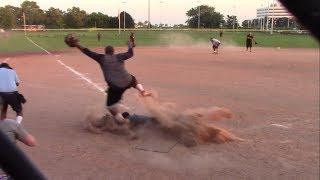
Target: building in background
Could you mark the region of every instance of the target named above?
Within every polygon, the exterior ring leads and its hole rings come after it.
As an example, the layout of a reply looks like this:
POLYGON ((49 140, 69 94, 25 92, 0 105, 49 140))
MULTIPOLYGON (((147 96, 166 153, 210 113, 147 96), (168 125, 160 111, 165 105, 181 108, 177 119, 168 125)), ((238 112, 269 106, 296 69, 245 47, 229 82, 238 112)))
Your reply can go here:
POLYGON ((257 19, 259 19, 261 29, 264 29, 264 26, 268 31, 269 26, 269 22, 272 17, 274 21, 277 22, 277 19, 284 19, 284 17, 287 21, 287 25, 288 29, 290 25, 290 20, 294 18, 287 10, 285 7, 277 3, 273 4, 270 5, 270 6, 257 9, 257 19))
POLYGON ((252 28, 264 30, 268 30, 273 26, 278 29, 286 29, 295 28, 297 27, 297 23, 295 20, 294 16, 289 13, 285 7, 280 4, 276 3, 265 7, 258 8, 256 11, 256 16, 258 16, 254 19, 247 20, 243 21, 242 26, 242 27, 247 28, 252 28))

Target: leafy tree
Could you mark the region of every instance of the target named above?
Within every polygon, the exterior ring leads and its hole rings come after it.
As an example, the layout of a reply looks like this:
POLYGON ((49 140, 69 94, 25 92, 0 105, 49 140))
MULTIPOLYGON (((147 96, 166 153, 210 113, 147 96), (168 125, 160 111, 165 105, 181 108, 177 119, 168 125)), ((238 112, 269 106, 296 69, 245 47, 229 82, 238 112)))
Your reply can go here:
POLYGON ((64 24, 63 15, 64 17, 64 12, 62 10, 51 7, 45 13, 45 24, 47 28, 63 28, 64 24))
POLYGON ((21 5, 21 15, 22 17, 22 12, 24 12, 26 16, 26 23, 29 24, 37 24, 35 25, 43 24, 45 20, 45 15, 43 10, 38 6, 36 2, 32 1, 24 1, 21 5))
MULTIPOLYGON (((78 7, 73 7, 69 9, 65 12, 57 8, 52 7, 45 11, 44 11, 38 6, 36 2, 32 1, 25 1, 21 4, 21 8, 19 7, 10 6, 0 7, 0 28, 6 28, 21 27, 23 20, 22 16, 24 12, 26 16, 26 23, 30 25, 32 24, 36 25, 40 25, 44 24, 48 28, 80 28, 87 27, 110 28, 118 28, 119 24, 118 17, 109 17, 109 16, 99 12, 89 14, 89 15, 78 7)), ((131 15, 125 12, 126 28, 134 28, 135 23, 131 15)), ((123 11, 120 15, 121 22, 121 26, 123 29, 123 22, 124 14, 123 11)))
POLYGON ((10 12, 10 8, 6 6, 7 7, 0 7, 0 27, 7 29, 14 27, 16 27, 17 23, 16 17, 14 13, 11 10, 10 12))
POLYGON ((239 22, 238 24, 237 16, 231 15, 233 16, 227 15, 227 18, 225 26, 227 26, 225 27, 232 29, 230 28, 235 28, 239 27, 239 22))
POLYGON ((118 28, 119 26, 119 22, 118 17, 108 17, 107 22, 107 27, 105 28, 118 28))
POLYGON ((67 28, 80 28, 84 27, 84 20, 87 15, 85 11, 80 9, 79 7, 74 7, 67 9, 67 12, 64 17, 64 23, 65 23, 67 28))
POLYGON ((140 28, 143 27, 144 27, 144 23, 143 22, 139 22, 135 25, 140 28))
POLYGON ((249 20, 244 20, 242 23, 242 27, 245 28, 247 28, 249 25, 249 20))
POLYGON ((122 12, 120 14, 120 27, 123 28, 124 26, 123 19, 124 21, 124 13, 125 15, 125 27, 128 28, 134 28, 135 23, 134 22, 133 18, 132 17, 129 13, 125 12, 126 13, 122 12))
MULTIPOLYGON (((215 11, 215 8, 210 6, 205 5, 201 5, 200 8, 200 27, 205 28, 217 28, 221 25, 219 24, 224 24, 224 22, 223 15, 220 13, 215 11)), ((197 28, 198 26, 199 6, 198 6, 187 11, 186 15, 188 16, 188 20, 186 21, 187 25, 191 28, 197 28)))
POLYGON ((103 28, 107 28, 108 26, 108 16, 103 14, 99 12, 100 13, 92 13, 87 16, 86 16, 84 25, 86 26, 84 27, 92 27, 103 28))

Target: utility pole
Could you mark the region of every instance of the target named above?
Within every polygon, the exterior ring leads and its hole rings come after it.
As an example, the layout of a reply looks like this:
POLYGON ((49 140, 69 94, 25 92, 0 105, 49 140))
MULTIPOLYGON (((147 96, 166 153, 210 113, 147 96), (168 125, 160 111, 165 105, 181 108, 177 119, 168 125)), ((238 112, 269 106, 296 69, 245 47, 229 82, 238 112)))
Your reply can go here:
MULTIPOLYGON (((233 22, 233 31, 235 27, 235 16, 234 15, 232 16, 233 22)), ((249 19, 248 21, 248 27, 249 25, 249 19)))
POLYGON ((271 21, 271 25, 270 34, 273 34, 274 22, 275 10, 274 12, 275 8, 275 5, 274 0, 273 1, 272 5, 273 7, 273 12, 271 21))
POLYGON ((148 28, 150 29, 151 28, 150 15, 150 0, 148 0, 148 28))
POLYGON ((198 7, 198 29, 200 29, 200 4, 198 7))
MULTIPOLYGON (((160 20, 159 28, 162 29, 162 21, 163 17, 161 13, 160 20)), ((160 8, 162 12, 163 10, 163 3, 165 3, 161 0, 160 1, 160 8)))
MULTIPOLYGON (((234 4, 232 7, 233 11, 233 13, 231 13, 235 15, 232 15, 232 25, 234 31, 235 28, 235 17, 236 19, 235 11, 236 7, 234 4)), ((249 24, 249 19, 248 22, 249 24)))
POLYGON ((124 30, 125 32, 126 23, 125 18, 126 20, 125 16, 126 18, 126 3, 128 2, 124 1, 122 3, 124 7, 122 8, 124 8, 123 13, 123 20, 124 30))
POLYGON ((119 23, 118 30, 118 35, 120 35, 121 28, 120 23, 121 23, 120 16, 120 9, 118 9, 118 25, 119 23))
POLYGON ((125 16, 126 12, 124 11, 123 10, 124 16, 123 20, 124 28, 124 32, 125 30, 125 16))
POLYGON ((23 11, 23 15, 24 29, 24 33, 26 37, 26 22, 25 13, 23 11))

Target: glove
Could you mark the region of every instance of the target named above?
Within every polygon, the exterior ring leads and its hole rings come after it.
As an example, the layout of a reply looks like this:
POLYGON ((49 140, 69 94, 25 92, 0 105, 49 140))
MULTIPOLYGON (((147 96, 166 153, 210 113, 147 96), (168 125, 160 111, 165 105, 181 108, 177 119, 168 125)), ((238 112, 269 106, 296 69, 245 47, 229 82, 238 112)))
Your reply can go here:
POLYGON ((69 34, 65 37, 64 42, 70 47, 75 47, 79 42, 78 38, 74 35, 76 34, 69 34))

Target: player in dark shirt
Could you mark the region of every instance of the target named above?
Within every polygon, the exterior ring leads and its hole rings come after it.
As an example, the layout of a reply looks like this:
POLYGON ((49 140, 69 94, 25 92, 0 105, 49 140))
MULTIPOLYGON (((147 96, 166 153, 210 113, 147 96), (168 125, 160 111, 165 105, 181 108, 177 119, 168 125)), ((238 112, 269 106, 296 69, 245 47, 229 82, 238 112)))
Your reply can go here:
POLYGON ((135 41, 135 36, 133 32, 131 32, 130 36, 130 40, 133 44, 133 48, 134 47, 136 46, 135 41))
POLYGON ((223 33, 222 29, 219 33, 220 38, 222 38, 223 37, 223 33))
POLYGON ((149 96, 152 94, 146 91, 145 91, 142 85, 137 81, 135 77, 128 72, 125 68, 125 60, 129 59, 129 58, 133 57, 133 42, 129 40, 128 47, 128 51, 125 53, 114 54, 114 48, 111 46, 107 46, 105 49, 105 54, 100 54, 92 51, 82 46, 77 41, 74 47, 76 47, 89 57, 97 62, 100 66, 104 76, 105 80, 109 87, 107 91, 107 100, 106 105, 112 115, 114 115, 116 120, 120 123, 126 122, 119 109, 120 104, 119 104, 125 91, 131 87, 135 88, 140 92, 142 96, 149 96))
POLYGON ((256 45, 257 43, 255 40, 254 35, 253 37, 252 33, 250 33, 247 35, 246 42, 246 50, 248 51, 249 48, 251 53, 252 46, 252 42, 254 41, 256 45))
POLYGON ((102 34, 99 32, 97 34, 97 40, 100 41, 101 39, 102 34))

